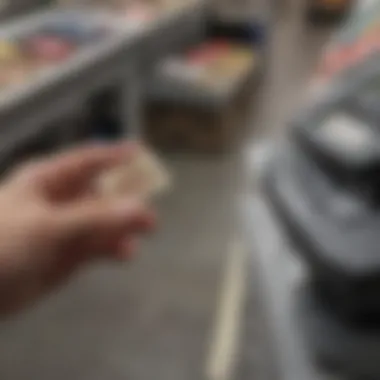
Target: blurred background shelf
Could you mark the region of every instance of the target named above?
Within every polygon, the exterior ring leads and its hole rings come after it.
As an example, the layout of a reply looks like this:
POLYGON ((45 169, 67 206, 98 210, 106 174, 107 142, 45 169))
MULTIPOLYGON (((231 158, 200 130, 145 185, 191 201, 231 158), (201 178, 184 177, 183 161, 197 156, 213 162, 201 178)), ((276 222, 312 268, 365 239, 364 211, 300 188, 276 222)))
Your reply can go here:
MULTIPOLYGON (((97 8, 89 10, 81 7, 60 7, 36 12, 30 16, 12 21, 2 29, 3 55, 16 50, 20 57, 3 57, 2 70, 14 70, 14 61, 21 62, 20 76, 0 91, 0 119, 2 127, 2 155, 10 154, 13 147, 43 132, 45 126, 50 125, 68 114, 80 104, 84 106, 98 93, 110 87, 114 87, 118 105, 117 118, 118 130, 116 136, 127 135, 129 129, 139 130, 137 114, 143 100, 139 98, 138 88, 143 86, 143 78, 147 70, 162 57, 195 39, 203 29, 204 5, 203 1, 195 1, 176 8, 171 8, 160 13, 156 17, 142 23, 133 23, 129 26, 130 20, 97 8), (107 30, 105 37, 88 44, 78 45, 76 41, 84 31, 85 26, 107 30), (29 43, 36 51, 37 57, 32 61, 37 68, 29 72, 22 71, 30 58, 30 51, 20 51, 29 43), (62 49, 64 56, 58 58, 52 55, 62 54, 62 49), (66 54, 64 50, 69 45, 70 51, 66 54), (43 63, 40 57, 44 53, 43 63)), ((75 130, 79 125, 66 125, 66 131, 57 129, 58 133, 72 137, 75 144, 75 130)), ((66 137, 65 144, 71 142, 66 137)))
POLYGON ((241 140, 245 128, 250 118, 250 112, 256 87, 255 82, 260 74, 261 56, 254 52, 251 44, 244 44, 227 40, 210 39, 182 56, 169 59, 160 66, 155 78, 151 82, 147 98, 146 123, 145 135, 148 141, 160 148, 179 151, 183 150, 204 153, 214 153, 226 151, 236 146, 239 135, 241 140))
MULTIPOLYGON (((0 93, 0 120, 7 147, 3 154, 12 149, 12 138, 15 144, 43 131, 43 125, 53 125, 55 121, 68 114, 74 106, 80 103, 87 109, 86 103, 97 104, 96 115, 88 120, 93 123, 96 118, 93 134, 100 138, 116 138, 130 133, 135 136, 145 136, 143 119, 151 114, 149 105, 145 108, 145 101, 173 103, 177 112, 179 103, 207 109, 212 113, 223 108, 236 108, 233 104, 246 87, 261 75, 261 70, 265 65, 263 53, 270 28, 271 3, 250 0, 243 2, 232 12, 228 1, 210 3, 204 0, 190 1, 180 4, 174 1, 161 2, 157 1, 158 6, 142 2, 125 6, 116 3, 61 1, 58 8, 54 5, 41 11, 42 2, 34 2, 35 11, 33 15, 12 20, 2 31, 4 49, 16 50, 20 34, 31 38, 35 49, 59 50, 72 47, 78 43, 67 45, 67 36, 78 38, 79 25, 90 21, 104 23, 103 27, 109 30, 104 38, 89 45, 76 47, 59 62, 46 64, 26 75, 23 61, 20 71, 23 76, 13 83, 9 83, 0 93), (193 49, 194 56, 202 45, 210 42, 210 50, 219 40, 225 40, 227 44, 245 45, 246 52, 239 55, 252 54, 250 68, 240 75, 237 68, 236 78, 228 85, 222 86, 218 83, 227 72, 221 72, 219 78, 211 78, 214 73, 212 67, 204 72, 202 81, 212 83, 202 87, 180 78, 165 78, 156 67, 167 67, 170 60, 193 49), (39 31, 42 27, 62 23, 55 35, 51 36, 52 31, 39 31), (99 107, 98 99, 113 98, 112 104, 107 100, 99 107), (230 15, 227 19, 220 16, 226 12, 230 15), (76 33, 70 32, 69 28, 77 28, 76 33), (244 13, 246 18, 235 17, 244 13), (35 36, 37 29, 41 36, 35 36)), ((23 12, 13 3, 4 8, 4 15, 27 13, 32 3, 27 2, 23 12)), ((76 132, 67 128, 65 142, 75 143, 76 132)), ((228 53, 222 61, 233 61, 233 53, 228 53)), ((6 70, 6 61, 1 69, 6 70)), ((221 113, 217 118, 225 119, 221 113)), ((153 130, 158 131, 158 124, 153 130)), ((245 105, 250 101, 248 96, 245 105)))
POLYGON ((154 145, 164 150, 203 153, 219 153, 233 150, 242 141, 250 115, 255 94, 266 66, 266 50, 272 24, 273 3, 249 0, 238 3, 226 1, 209 1, 209 11, 203 37, 191 48, 183 49, 181 53, 170 56, 157 65, 147 90, 147 100, 145 137, 154 145))

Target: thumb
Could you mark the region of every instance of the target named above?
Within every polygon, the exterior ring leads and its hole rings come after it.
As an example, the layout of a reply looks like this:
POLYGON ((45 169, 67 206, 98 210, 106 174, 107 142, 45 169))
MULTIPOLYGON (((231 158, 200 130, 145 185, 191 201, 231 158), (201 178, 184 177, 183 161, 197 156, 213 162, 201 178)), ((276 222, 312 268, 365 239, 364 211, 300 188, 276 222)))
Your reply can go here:
POLYGON ((122 229, 127 232, 128 229, 134 230, 148 228, 153 216, 148 211, 141 203, 133 199, 122 199, 113 201, 97 200, 91 200, 67 207, 60 215, 61 225, 65 232, 70 234, 97 233, 104 233, 105 231, 110 233, 119 231, 122 229))

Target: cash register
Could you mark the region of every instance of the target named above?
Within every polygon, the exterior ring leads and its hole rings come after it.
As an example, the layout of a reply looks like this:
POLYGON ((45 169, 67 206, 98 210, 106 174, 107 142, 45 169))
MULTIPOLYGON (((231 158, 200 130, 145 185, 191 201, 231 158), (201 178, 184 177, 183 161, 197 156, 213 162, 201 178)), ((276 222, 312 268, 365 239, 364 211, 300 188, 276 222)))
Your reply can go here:
POLYGON ((270 164, 265 175, 265 190, 273 209, 296 253, 307 269, 306 283, 298 297, 304 336, 317 365, 336 371, 346 379, 380 379, 380 57, 374 56, 370 62, 361 63, 355 72, 330 84, 319 101, 315 102, 294 121, 291 137, 270 164))

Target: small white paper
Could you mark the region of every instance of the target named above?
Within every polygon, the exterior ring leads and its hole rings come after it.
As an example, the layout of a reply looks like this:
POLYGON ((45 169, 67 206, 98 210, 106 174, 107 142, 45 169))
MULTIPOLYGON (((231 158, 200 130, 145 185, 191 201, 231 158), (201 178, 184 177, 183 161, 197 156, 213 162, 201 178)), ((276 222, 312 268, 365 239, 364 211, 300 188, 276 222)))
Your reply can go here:
POLYGON ((105 173, 101 177, 98 184, 99 193, 103 196, 108 197, 129 196, 144 200, 149 200, 169 190, 171 183, 171 178, 168 171, 156 156, 145 148, 141 147, 134 157, 124 164, 105 173))

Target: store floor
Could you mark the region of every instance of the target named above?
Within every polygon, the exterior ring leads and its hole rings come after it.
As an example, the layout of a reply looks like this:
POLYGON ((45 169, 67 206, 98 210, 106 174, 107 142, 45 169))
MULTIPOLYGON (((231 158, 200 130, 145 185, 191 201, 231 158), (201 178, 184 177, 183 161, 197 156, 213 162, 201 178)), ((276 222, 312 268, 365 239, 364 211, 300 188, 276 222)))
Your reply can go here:
MULTIPOLYGON (((161 215, 160 228, 156 235, 143 245, 141 255, 132 263, 123 267, 108 265, 100 265, 78 276, 72 284, 20 319, 2 323, 0 327, 0 378, 6 380, 87 380, 186 380, 203 379, 212 347, 221 291, 223 287, 225 268, 231 245, 239 228, 236 206, 242 189, 242 156, 238 154, 220 159, 200 159, 172 158, 167 161, 175 179, 175 188, 158 206, 161 215)), ((276 21, 270 64, 264 81, 253 129, 253 140, 268 134, 283 130, 284 121, 301 95, 305 81, 326 33, 313 32, 301 22, 300 0, 294 0, 282 5, 276 21)), ((261 300, 256 290, 249 286, 248 299, 237 379, 273 380, 270 358, 261 300)))

